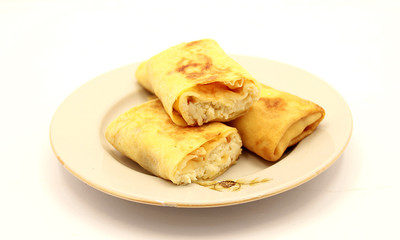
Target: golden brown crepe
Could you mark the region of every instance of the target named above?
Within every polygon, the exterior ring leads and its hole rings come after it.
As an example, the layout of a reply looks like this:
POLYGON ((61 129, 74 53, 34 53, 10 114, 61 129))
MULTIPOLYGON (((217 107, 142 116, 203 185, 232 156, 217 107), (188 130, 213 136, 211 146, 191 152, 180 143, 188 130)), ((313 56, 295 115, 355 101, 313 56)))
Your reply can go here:
POLYGON ((154 93, 160 98, 166 111, 174 123, 181 126, 200 126, 205 123, 216 121, 224 122, 229 121, 245 113, 248 109, 259 97, 259 87, 255 79, 245 69, 226 54, 215 40, 208 39, 204 39, 187 43, 182 43, 176 46, 170 48, 152 57, 140 65, 136 72, 136 78, 139 83, 148 90, 154 93))
POLYGON ((197 127, 181 127, 174 124, 166 113, 159 99, 154 99, 135 107, 117 117, 107 128, 105 135, 107 140, 120 152, 133 160, 147 170, 155 175, 171 181, 176 184, 186 184, 200 180, 211 180, 221 174, 236 161, 240 154, 242 144, 241 139, 236 129, 221 123, 216 122, 197 127))
POLYGON ((297 143, 312 133, 323 119, 325 115, 324 109, 314 103, 288 93, 277 90, 267 86, 262 85, 261 94, 260 98, 250 109, 245 115, 230 122, 229 125, 237 128, 242 139, 244 147, 260 156, 266 160, 271 161, 275 161, 279 160, 287 148, 297 143))

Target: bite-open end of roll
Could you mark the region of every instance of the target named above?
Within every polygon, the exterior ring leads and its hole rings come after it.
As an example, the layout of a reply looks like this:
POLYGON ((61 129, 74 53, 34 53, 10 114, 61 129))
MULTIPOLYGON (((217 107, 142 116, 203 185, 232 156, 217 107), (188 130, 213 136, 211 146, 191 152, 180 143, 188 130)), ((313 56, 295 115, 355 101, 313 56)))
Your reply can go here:
POLYGON ((176 173, 172 181, 177 184, 186 184, 199 181, 200 180, 211 180, 220 175, 228 169, 238 158, 241 152, 242 143, 239 135, 237 132, 233 132, 217 141, 212 141, 205 143, 205 144, 186 156, 183 160, 177 167, 176 173))
POLYGON ((228 167, 235 163, 241 152, 242 142, 237 130, 234 128, 218 122, 211 123, 198 127, 183 127, 175 125, 166 113, 159 99, 155 99, 135 107, 120 115, 107 127, 105 135, 106 139, 121 153, 135 161, 145 169, 157 176, 171 181, 176 184, 187 184, 201 180, 211 180, 223 173, 228 167))
POLYGON ((195 86, 184 93, 178 98, 174 105, 174 111, 179 111, 180 115, 188 125, 192 126, 196 125, 200 126, 208 122, 215 121, 226 122, 234 119, 244 114, 259 96, 257 87, 253 84, 246 82, 240 88, 231 89, 226 85, 219 83, 213 83, 195 86))
POLYGON ((139 83, 148 90, 152 92, 161 100, 166 111, 170 116, 174 123, 181 126, 200 126, 205 123, 217 121, 222 122, 227 122, 236 118, 246 112, 253 103, 259 99, 260 89, 258 84, 248 71, 226 54, 218 44, 218 43, 210 39, 204 39, 187 43, 183 43, 168 49, 152 57, 141 64, 136 71, 136 78, 139 83))
POLYGON ((261 97, 250 109, 245 115, 230 122, 229 125, 238 129, 242 139, 244 147, 260 156, 266 160, 271 161, 276 161, 280 159, 288 147, 296 144, 306 137, 313 133, 325 116, 325 112, 323 108, 314 103, 291 94, 262 85, 261 97))

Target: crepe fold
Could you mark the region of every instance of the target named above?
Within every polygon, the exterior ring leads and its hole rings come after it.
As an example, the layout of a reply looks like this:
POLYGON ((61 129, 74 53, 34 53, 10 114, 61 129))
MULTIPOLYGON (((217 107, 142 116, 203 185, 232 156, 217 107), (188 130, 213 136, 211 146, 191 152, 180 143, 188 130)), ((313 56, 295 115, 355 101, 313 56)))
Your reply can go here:
POLYGON ((147 170, 155 175, 171 181, 176 184, 186 184, 200 180, 211 180, 221 174, 238 159, 241 152, 241 148, 242 144, 241 139, 236 129, 222 123, 216 122, 197 127, 181 127, 174 124, 166 113, 159 99, 154 99, 131 109, 117 117, 106 129, 105 138, 120 152, 130 158, 147 170))
POLYGON ((200 40, 184 43, 174 46, 154 56, 140 64, 136 72, 136 79, 143 87, 152 92, 161 100, 166 111, 174 123, 181 126, 200 126, 205 123, 214 121, 225 122, 232 120, 245 113, 252 104, 258 100, 260 90, 256 80, 252 77, 248 71, 226 54, 216 41, 209 39, 200 40))
POLYGON ((288 147, 294 145, 312 133, 323 119, 325 115, 324 109, 316 104, 291 94, 277 90, 262 84, 261 94, 260 98, 250 109, 245 115, 230 122, 229 125, 237 128, 241 136, 244 147, 260 156, 266 160, 271 161, 276 161, 280 159, 288 147))

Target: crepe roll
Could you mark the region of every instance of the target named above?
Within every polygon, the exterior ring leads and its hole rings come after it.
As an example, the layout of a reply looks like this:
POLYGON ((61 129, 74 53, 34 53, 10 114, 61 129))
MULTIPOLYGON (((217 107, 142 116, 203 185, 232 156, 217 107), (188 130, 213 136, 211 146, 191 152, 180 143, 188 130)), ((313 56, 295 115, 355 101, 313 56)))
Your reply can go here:
POLYGON ((187 184, 201 180, 211 180, 223 173, 229 167, 236 162, 241 152, 242 142, 237 130, 222 123, 216 122, 197 127, 181 127, 174 124, 166 113, 159 99, 154 99, 135 107, 134 107, 116 118, 106 129, 105 137, 119 152, 136 162, 145 169, 157 176, 169 180, 178 185, 187 184))
POLYGON ((260 90, 258 84, 248 71, 226 54, 216 41, 209 39, 200 40, 184 43, 174 46, 154 56, 140 64, 136 72, 136 79, 142 86, 160 98, 166 111, 174 123, 181 126, 200 126, 208 122, 215 122, 213 121, 226 122, 232 120, 245 113, 252 104, 258 100, 260 90))
POLYGON ((260 98, 250 109, 245 115, 230 122, 229 125, 238 129, 242 139, 244 147, 260 156, 264 159, 270 161, 276 161, 280 159, 288 147, 294 145, 312 133, 323 119, 326 113, 323 108, 312 102, 288 93, 280 91, 270 87, 262 85, 261 94, 260 98))

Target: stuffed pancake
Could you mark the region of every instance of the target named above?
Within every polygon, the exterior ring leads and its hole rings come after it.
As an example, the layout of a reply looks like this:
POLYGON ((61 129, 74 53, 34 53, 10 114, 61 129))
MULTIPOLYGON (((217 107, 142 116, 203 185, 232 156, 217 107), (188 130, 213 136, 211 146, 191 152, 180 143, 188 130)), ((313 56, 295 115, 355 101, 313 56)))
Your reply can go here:
POLYGON ((291 94, 277 90, 267 86, 262 85, 260 98, 250 109, 246 114, 230 122, 229 125, 237 128, 242 139, 244 147, 260 156, 266 160, 271 161, 276 161, 280 159, 285 151, 288 147, 294 145, 312 133, 323 119, 325 115, 324 109, 316 104, 291 94))
POLYGON ((245 113, 248 109, 259 97, 259 87, 255 79, 244 68, 225 53, 215 40, 207 39, 203 39, 174 46, 152 57, 141 64, 136 71, 136 79, 143 87, 152 92, 160 99, 166 111, 174 123, 181 126, 200 126, 205 123, 214 121, 225 122, 232 120, 245 113))
POLYGON ((236 129, 218 122, 211 123, 198 127, 181 127, 173 123, 168 115, 165 111, 159 99, 154 99, 131 109, 117 117, 106 129, 105 137, 118 151, 135 161, 145 169, 157 176, 171 181, 176 184, 186 184, 202 180, 211 180, 221 174, 238 159, 241 152, 241 148, 242 144, 241 139, 236 129))

